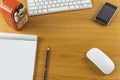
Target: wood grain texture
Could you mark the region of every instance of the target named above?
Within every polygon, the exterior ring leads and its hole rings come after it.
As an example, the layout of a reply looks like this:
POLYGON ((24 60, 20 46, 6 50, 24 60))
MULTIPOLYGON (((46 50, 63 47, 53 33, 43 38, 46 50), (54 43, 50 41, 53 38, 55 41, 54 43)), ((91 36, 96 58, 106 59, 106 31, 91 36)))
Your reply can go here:
MULTIPOLYGON (((94 21, 94 17, 101 7, 106 1, 110 2, 120 7, 120 0, 92 0, 93 2, 93 8, 91 9, 81 10, 69 12, 60 13, 54 14, 43 15, 31 17, 30 16, 28 24, 20 31, 15 31, 7 26, 1 14, 0 15, 0 32, 6 32, 22 34, 35 34, 39 36, 37 52, 36 64, 34 80, 43 80, 43 74, 45 59, 45 52, 48 45, 50 45, 52 50, 51 51, 48 73, 48 79, 46 80, 120 80, 120 12, 119 8, 118 10, 112 21, 109 26, 106 27, 94 21), (116 66, 115 70, 112 74, 108 75, 103 74, 87 59, 85 55, 88 50, 94 47, 96 47, 100 49, 108 55, 114 62, 116 66)), ((20 0, 21 2, 27 6, 27 1, 25 0, 20 0)))

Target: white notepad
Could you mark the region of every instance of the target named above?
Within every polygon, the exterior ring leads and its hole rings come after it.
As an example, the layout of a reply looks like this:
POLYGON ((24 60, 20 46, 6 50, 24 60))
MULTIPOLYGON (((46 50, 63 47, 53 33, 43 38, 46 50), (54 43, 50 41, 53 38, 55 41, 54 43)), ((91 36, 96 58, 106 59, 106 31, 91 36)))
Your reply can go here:
POLYGON ((30 35, 14 34, 0 33, 0 80, 33 80, 34 71, 35 63, 36 54, 37 42, 37 36, 35 35, 30 35))

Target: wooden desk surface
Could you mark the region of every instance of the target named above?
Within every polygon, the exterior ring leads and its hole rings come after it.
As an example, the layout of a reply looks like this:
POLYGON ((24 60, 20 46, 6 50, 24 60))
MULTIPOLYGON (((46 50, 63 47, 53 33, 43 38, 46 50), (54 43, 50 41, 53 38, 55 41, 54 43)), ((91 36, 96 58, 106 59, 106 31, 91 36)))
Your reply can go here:
MULTIPOLYGON (((38 35, 39 39, 38 41, 37 56, 34 80, 43 80, 43 74, 45 59, 45 51, 48 45, 50 45, 52 50, 51 51, 49 66, 48 75, 48 79, 46 80, 120 80, 120 11, 119 9, 109 26, 105 27, 102 25, 98 23, 93 20, 96 14, 103 4, 107 1, 117 5, 119 8, 120 6, 120 0, 92 0, 93 2, 93 7, 94 8, 90 9, 68 12, 53 14, 44 15, 31 17, 29 19, 29 23, 20 31, 15 31, 7 26, 1 14, 0 15, 0 32, 5 32, 23 34, 34 34, 38 35), (114 62, 116 66, 115 70, 112 74, 108 75, 104 75, 87 59, 85 55, 88 50, 94 47, 96 47, 100 49, 106 53, 114 62)), ((26 0, 20 0, 23 4, 27 5, 27 4, 26 0)))

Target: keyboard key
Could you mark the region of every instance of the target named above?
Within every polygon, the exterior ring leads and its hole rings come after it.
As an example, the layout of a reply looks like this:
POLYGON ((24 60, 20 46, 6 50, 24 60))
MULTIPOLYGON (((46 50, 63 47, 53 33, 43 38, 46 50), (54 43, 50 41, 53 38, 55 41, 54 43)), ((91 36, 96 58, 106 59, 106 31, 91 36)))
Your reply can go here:
POLYGON ((34 14, 37 14, 38 13, 36 9, 34 12, 34 14))
POLYGON ((51 5, 46 6, 49 8, 51 8, 51 5))
POLYGON ((79 8, 79 5, 75 5, 75 8, 79 8))
POLYGON ((70 9, 74 9, 75 7, 74 6, 70 6, 70 9))
POLYGON ((39 6, 39 9, 42 9, 42 6, 39 6))
POLYGON ((33 11, 29 11, 29 15, 35 14, 33 12, 33 11))
POLYGON ((30 3, 29 6, 35 6, 35 3, 30 3))
POLYGON ((47 9, 43 9, 43 13, 47 13, 47 9))
POLYGON ((42 10, 38 10, 38 14, 41 14, 42 12, 42 10))
POLYGON ((36 6, 32 7, 29 7, 29 10, 37 10, 39 8, 36 6))
POLYGON ((69 10, 69 7, 60 7, 56 8, 52 8, 48 9, 48 12, 61 11, 65 10, 69 10))

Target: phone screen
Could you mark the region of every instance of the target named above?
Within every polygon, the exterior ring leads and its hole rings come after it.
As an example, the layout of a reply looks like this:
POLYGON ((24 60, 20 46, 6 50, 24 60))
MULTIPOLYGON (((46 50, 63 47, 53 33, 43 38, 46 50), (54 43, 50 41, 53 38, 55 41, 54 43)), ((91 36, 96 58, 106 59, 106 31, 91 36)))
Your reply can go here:
POLYGON ((114 14, 117 9, 117 7, 109 3, 105 3, 105 4, 98 14, 96 18, 98 20, 105 24, 108 24, 114 14))

